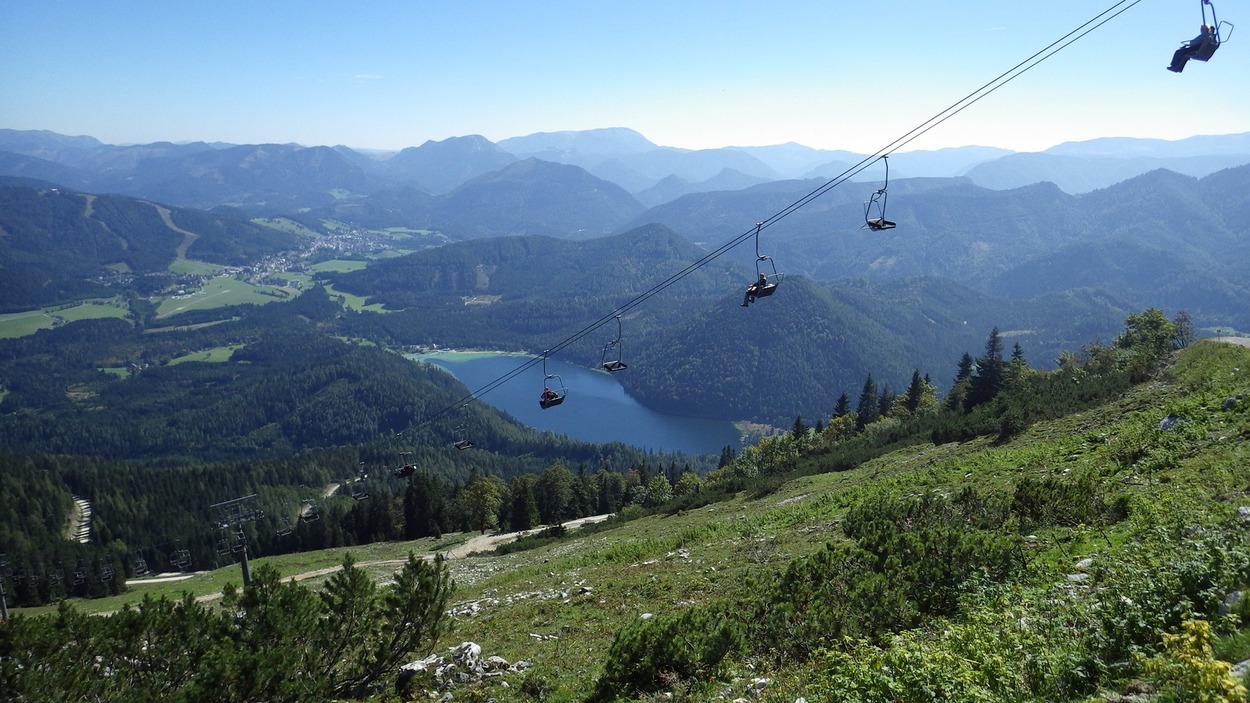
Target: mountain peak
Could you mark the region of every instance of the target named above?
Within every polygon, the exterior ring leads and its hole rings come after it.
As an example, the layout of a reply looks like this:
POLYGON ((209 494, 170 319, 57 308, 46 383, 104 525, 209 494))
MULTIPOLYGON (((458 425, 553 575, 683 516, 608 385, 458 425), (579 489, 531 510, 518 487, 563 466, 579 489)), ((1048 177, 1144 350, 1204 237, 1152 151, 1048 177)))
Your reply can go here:
POLYGON ((660 148, 639 133, 629 128, 615 127, 576 131, 544 132, 502 140, 497 144, 502 148, 518 156, 539 154, 545 152, 558 152, 573 151, 612 156, 621 156, 643 153, 660 148))

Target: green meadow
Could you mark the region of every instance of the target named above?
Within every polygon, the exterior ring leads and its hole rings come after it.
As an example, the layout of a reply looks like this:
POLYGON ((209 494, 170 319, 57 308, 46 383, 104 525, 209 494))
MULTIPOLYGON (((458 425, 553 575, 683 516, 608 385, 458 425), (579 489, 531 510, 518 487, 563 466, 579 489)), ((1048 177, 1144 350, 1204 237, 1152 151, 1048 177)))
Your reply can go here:
POLYGON ((271 286, 256 285, 229 277, 217 277, 211 279, 200 289, 187 295, 162 299, 157 308, 156 318, 164 317, 188 310, 205 309, 234 305, 251 304, 261 304, 289 300, 297 293, 288 289, 271 286))

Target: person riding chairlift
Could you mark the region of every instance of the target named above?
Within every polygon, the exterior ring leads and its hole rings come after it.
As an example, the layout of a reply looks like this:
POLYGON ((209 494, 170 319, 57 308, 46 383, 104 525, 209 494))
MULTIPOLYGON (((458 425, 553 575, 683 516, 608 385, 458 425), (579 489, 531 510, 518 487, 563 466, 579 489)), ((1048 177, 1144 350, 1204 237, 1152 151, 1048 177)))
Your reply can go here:
POLYGON ((758 296, 759 291, 763 290, 768 285, 767 278, 763 273, 760 273, 758 281, 747 287, 742 305, 744 307, 748 307, 751 303, 755 301, 758 296))
POLYGON ((1178 73, 1182 72, 1187 62, 1194 57, 1205 47, 1210 43, 1218 41, 1214 33, 1214 28, 1207 24, 1202 24, 1200 30, 1200 34, 1193 39, 1186 42, 1175 52, 1168 70, 1178 73))

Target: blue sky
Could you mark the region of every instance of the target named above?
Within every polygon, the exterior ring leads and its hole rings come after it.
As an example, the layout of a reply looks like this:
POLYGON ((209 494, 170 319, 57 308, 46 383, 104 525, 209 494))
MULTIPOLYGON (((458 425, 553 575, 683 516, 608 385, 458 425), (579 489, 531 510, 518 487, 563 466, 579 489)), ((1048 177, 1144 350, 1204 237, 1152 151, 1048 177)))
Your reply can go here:
MULTIPOLYGON (((209 3, 1 0, 0 5, 0 127, 89 135, 114 144, 160 141, 285 142, 394 149, 475 133, 494 141, 535 132, 630 127, 658 144, 692 149, 798 143, 817 148, 874 152, 1113 4, 1072 0, 844 1, 636 0, 626 3, 552 1, 528 3, 462 0, 342 3, 223 0, 209 3)), ((907 146, 905 150, 980 144, 1030 152, 1068 141, 1114 136, 1168 138, 1250 132, 1250 96, 1243 86, 1250 69, 1250 34, 1233 36, 1208 64, 1192 63, 1180 76, 1164 70, 1175 47, 1198 32, 1200 0, 1143 0, 1127 12, 907 146)), ((1244 1, 1216 0, 1221 17, 1236 24, 1250 22, 1244 1)))

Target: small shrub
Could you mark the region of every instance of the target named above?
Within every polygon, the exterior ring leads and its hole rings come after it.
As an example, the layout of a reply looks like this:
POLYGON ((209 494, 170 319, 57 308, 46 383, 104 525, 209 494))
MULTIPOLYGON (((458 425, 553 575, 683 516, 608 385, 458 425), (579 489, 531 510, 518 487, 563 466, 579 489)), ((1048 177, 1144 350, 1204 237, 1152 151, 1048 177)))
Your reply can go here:
POLYGON ((1157 680, 1161 691, 1175 701, 1189 703, 1242 703, 1246 697, 1247 689, 1231 677, 1231 665, 1212 657, 1210 624, 1203 620, 1191 620, 1183 622, 1179 633, 1163 634, 1163 651, 1145 663, 1145 670, 1157 680))
POLYGON ((598 680, 592 700, 607 701, 624 694, 637 694, 655 692, 681 681, 706 681, 716 676, 726 656, 745 650, 745 639, 740 624, 723 605, 707 608, 693 608, 677 616, 659 616, 653 619, 633 621, 618 631, 608 654, 603 673, 598 680))

